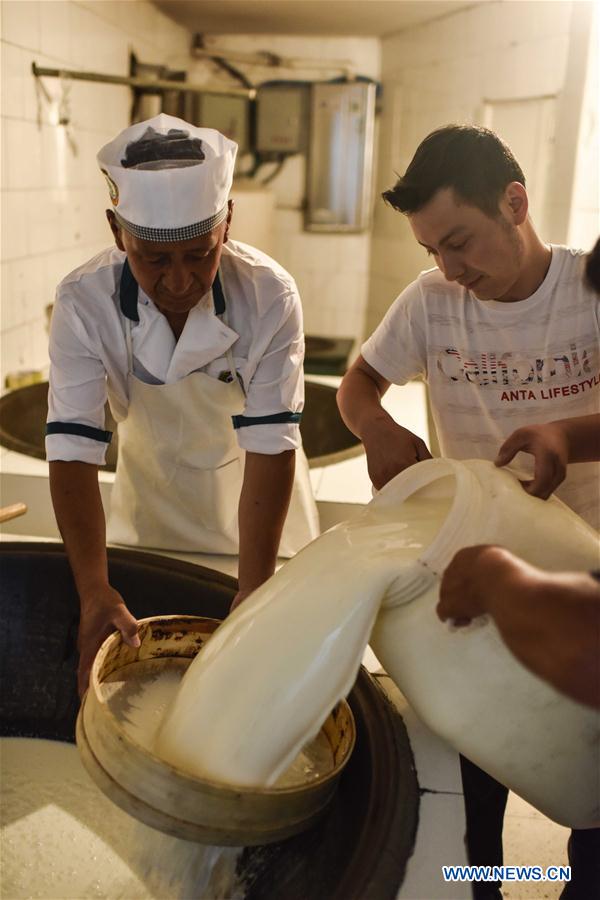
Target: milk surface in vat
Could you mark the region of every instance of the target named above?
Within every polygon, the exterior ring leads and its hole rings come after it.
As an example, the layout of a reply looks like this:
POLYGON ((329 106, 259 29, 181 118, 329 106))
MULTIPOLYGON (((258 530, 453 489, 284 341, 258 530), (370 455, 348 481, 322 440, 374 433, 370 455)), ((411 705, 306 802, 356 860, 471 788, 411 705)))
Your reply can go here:
POLYGON ((209 897, 213 900, 241 900, 245 892, 235 875, 240 848, 209 847, 178 839, 151 828, 129 816, 104 796, 84 770, 74 745, 56 741, 20 738, 1 738, 0 743, 2 758, 1 800, 2 822, 0 837, 2 860, 0 894, 7 900, 22 898, 53 898, 57 900, 188 900, 192 897, 209 897))
POLYGON ((491 621, 480 620, 465 630, 453 630, 435 615, 440 576, 458 548, 480 543, 500 543, 532 563, 551 570, 587 570, 598 566, 598 535, 555 497, 545 502, 526 494, 515 475, 482 460, 459 461, 427 460, 398 475, 353 520, 335 527, 299 553, 237 609, 199 653, 158 733, 157 748, 163 757, 202 776, 237 784, 271 785, 309 736, 314 735, 336 701, 350 691, 370 632, 373 649, 407 699, 432 730, 554 820, 579 829, 600 824, 600 730, 598 714, 563 695, 524 668, 508 651, 491 621))

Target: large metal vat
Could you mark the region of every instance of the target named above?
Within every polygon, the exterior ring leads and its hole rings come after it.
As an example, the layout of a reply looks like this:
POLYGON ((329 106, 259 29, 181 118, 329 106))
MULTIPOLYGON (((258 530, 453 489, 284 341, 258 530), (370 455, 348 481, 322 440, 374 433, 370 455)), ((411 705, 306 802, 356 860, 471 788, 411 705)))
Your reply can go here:
MULTIPOLYGON (((305 451, 311 468, 330 465, 362 453, 362 444, 346 427, 339 414, 336 403, 336 391, 334 387, 316 382, 306 381, 305 407, 300 427, 305 451)), ((48 382, 42 382, 9 392, 0 398, 0 445, 17 452, 39 459, 45 459, 45 426, 47 415, 48 382)), ((113 433, 112 443, 108 446, 106 469, 113 472, 116 467, 118 444, 117 427, 107 404, 105 412, 105 428, 113 433)))
MULTIPOLYGON (((409 744, 402 720, 372 677, 362 668, 349 700, 356 723, 357 743, 326 816, 312 829, 281 843, 244 849, 241 864, 247 900, 393 900, 397 894, 413 844, 417 821, 418 791, 409 744)), ((1 617, 0 660, 3 689, 0 698, 1 735, 47 738, 73 742, 78 703, 76 688, 78 602, 66 556, 61 544, 3 543, 0 548, 1 617)), ((129 550, 109 549, 110 582, 124 595, 133 614, 139 618, 164 614, 200 615, 222 619, 236 591, 236 580, 211 570, 167 558, 129 550)))

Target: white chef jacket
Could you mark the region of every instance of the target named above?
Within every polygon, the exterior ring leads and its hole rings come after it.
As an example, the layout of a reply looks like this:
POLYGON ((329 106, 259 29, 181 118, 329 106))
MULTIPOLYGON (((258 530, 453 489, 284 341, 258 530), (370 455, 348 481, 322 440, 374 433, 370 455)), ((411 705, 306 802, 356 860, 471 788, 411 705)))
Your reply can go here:
MULTIPOLYGON (((304 403, 303 361, 304 345, 301 301, 293 278, 271 258, 255 248, 230 240, 223 247, 220 269, 226 304, 227 325, 216 315, 211 292, 190 312, 177 342, 168 322, 140 287, 137 308, 138 322, 131 320, 134 376, 149 384, 170 384, 198 370, 214 377, 227 377, 229 367, 226 355, 229 348, 247 394, 243 417, 236 417, 236 432, 239 444, 246 451, 274 454, 301 446, 298 418, 304 403), (262 417, 287 418, 291 421, 261 422, 262 417)), ((127 376, 128 365, 123 312, 120 305, 119 286, 126 254, 112 246, 72 272, 58 286, 52 321, 50 344, 50 381, 48 423, 56 423, 46 438, 47 460, 81 461, 102 466, 110 435, 105 431, 104 410, 107 395, 116 421, 126 418, 128 405, 127 376)))

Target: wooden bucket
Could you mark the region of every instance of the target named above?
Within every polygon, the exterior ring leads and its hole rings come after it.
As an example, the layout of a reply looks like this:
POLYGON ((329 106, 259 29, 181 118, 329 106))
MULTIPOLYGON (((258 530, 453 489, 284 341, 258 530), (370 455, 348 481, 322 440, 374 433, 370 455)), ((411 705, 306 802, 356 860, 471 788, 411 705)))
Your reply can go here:
POLYGON ((90 684, 77 718, 76 741, 83 763, 93 780, 109 798, 128 813, 150 826, 177 837, 213 845, 253 846, 281 840, 309 828, 324 812, 335 791, 339 777, 352 752, 356 736, 353 716, 345 700, 339 703, 323 725, 322 732, 331 749, 331 769, 310 782, 285 787, 251 788, 228 785, 198 778, 168 764, 130 736, 103 696, 101 684, 117 671, 123 679, 127 679, 127 667, 148 660, 159 666, 161 660, 192 659, 220 624, 219 620, 188 616, 165 616, 139 620, 140 647, 134 649, 123 643, 119 633, 112 634, 100 648, 91 671, 90 684))

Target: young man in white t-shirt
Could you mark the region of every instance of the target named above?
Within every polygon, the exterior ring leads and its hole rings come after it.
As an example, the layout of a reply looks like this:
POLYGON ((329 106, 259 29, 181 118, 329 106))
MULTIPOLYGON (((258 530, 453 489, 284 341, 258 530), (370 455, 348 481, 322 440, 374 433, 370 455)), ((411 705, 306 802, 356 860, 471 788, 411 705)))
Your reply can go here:
MULTIPOLYGON (((432 455, 423 441, 391 418, 380 402, 390 383, 402 384, 419 377, 426 381, 442 455, 455 458, 487 458, 502 466, 513 460, 531 473, 523 488, 545 499, 554 491, 591 524, 598 528, 600 473, 598 440, 600 385, 600 297, 584 280, 585 258, 581 252, 546 244, 537 234, 529 216, 524 174, 508 147, 490 130, 473 126, 449 126, 436 130, 422 142, 403 177, 383 195, 385 200, 407 216, 415 237, 438 266, 422 274, 399 295, 343 380, 338 396, 341 413, 348 427, 364 442, 372 484, 378 489, 403 469, 432 455)), ((470 857, 472 864, 499 865, 502 861, 501 829, 507 790, 467 761, 462 759, 470 857)), ((570 844, 575 872, 562 897, 586 899, 600 893, 600 831, 574 832, 570 844)), ((498 883, 473 883, 477 900, 501 896, 498 883)))

